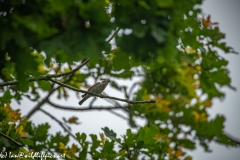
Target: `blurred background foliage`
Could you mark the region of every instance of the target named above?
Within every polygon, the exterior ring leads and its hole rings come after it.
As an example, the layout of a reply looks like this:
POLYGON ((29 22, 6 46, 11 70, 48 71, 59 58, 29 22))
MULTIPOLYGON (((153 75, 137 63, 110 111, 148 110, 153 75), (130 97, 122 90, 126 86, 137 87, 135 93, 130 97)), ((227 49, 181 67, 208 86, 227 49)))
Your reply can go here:
MULTIPOLYGON (((236 146, 236 142, 229 138, 224 132, 224 116, 219 115, 214 118, 210 119, 206 109, 212 105, 213 98, 223 98, 225 94, 220 91, 220 87, 227 86, 234 89, 231 85, 231 81, 226 66, 228 62, 218 54, 217 49, 221 49, 226 53, 236 53, 233 49, 221 41, 226 37, 219 30, 217 23, 211 22, 211 17, 202 17, 200 7, 202 0, 135 0, 131 1, 125 0, 71 0, 67 1, 61 0, 55 1, 49 0, 13 1, 1 0, 0 5, 0 63, 1 95, 0 102, 1 116, 0 131, 25 145, 25 147, 20 147, 9 139, 1 137, 1 151, 15 150, 14 151, 24 150, 24 152, 45 150, 49 152, 66 153, 68 158, 85 159, 88 153, 95 159, 101 158, 114 159, 136 159, 142 156, 163 159, 167 157, 171 159, 192 158, 185 154, 185 149, 195 149, 197 141, 209 152, 208 143, 214 141, 226 146, 236 146), (83 70, 79 70, 70 76, 60 77, 59 80, 76 88, 87 86, 86 78, 92 77, 96 80, 106 77, 112 80, 111 86, 122 92, 126 98, 130 97, 134 100, 145 100, 156 99, 156 104, 128 104, 129 127, 137 127, 133 117, 140 117, 146 119, 147 126, 139 128, 138 132, 134 133, 129 129, 122 138, 116 137, 113 131, 107 128, 103 129, 106 137, 102 134, 100 139, 91 134, 92 143, 87 143, 85 134, 76 133, 79 146, 73 144, 69 147, 65 145, 69 140, 69 135, 65 136, 60 133, 53 135, 48 134, 49 123, 37 126, 23 118, 19 112, 11 109, 10 102, 15 99, 20 102, 23 97, 27 97, 32 101, 40 100, 39 91, 51 92, 54 85, 49 81, 36 80, 43 75, 66 72, 70 71, 81 61, 90 57, 90 61, 83 70), (116 83, 116 79, 131 79, 135 77, 142 77, 141 88, 135 93, 127 93, 126 86, 116 83), (18 80, 18 85, 5 85, 3 83, 18 80), (114 143, 119 145, 120 150, 113 150, 114 143), (35 82, 29 82, 29 78, 35 78, 35 82)), ((68 94, 64 87, 57 88, 59 98, 67 98, 68 94)))

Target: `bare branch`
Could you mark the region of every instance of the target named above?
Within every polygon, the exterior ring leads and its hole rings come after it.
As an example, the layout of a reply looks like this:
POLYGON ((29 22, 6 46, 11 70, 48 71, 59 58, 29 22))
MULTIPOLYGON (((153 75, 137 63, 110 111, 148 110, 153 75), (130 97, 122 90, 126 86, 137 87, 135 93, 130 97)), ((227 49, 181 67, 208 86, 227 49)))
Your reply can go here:
POLYGON ((117 28, 117 29, 113 34, 107 41, 109 43, 116 35, 120 30, 120 28, 117 28))
POLYGON ((225 132, 225 134, 230 140, 234 142, 240 147, 240 140, 234 137, 228 133, 225 132))
POLYGON ((97 97, 94 97, 90 103, 89 105, 90 109, 95 101, 96 101, 97 97))
POLYGON ((70 89, 74 91, 80 92, 88 94, 102 98, 107 98, 116 100, 129 103, 129 104, 133 104, 148 103, 153 103, 157 102, 155 100, 139 101, 133 101, 125 99, 117 98, 118 97, 107 96, 99 94, 92 93, 84 90, 78 89, 75 88, 71 86, 55 80, 51 79, 48 79, 51 81, 65 87, 70 89))
MULTIPOLYGON (((78 66, 74 69, 68 72, 56 74, 51 74, 39 76, 38 78, 33 78, 35 77, 28 78, 29 83, 30 82, 32 81, 43 80, 49 80, 50 78, 54 78, 58 77, 65 76, 69 75, 75 72, 82 67, 91 60, 89 59, 87 59, 84 61, 78 66)), ((0 86, 15 85, 20 83, 16 80, 12 81, 9 81, 0 83, 0 86)))
POLYGON ((52 115, 44 110, 42 109, 38 109, 41 111, 57 122, 63 129, 64 131, 68 133, 71 137, 78 141, 76 137, 64 126, 64 124, 52 115))
POLYGON ((48 101, 47 103, 48 103, 55 108, 56 108, 64 110, 80 111, 100 110, 110 110, 123 109, 123 110, 130 107, 127 106, 123 107, 110 107, 112 106, 106 107, 99 107, 95 106, 90 108, 91 107, 78 108, 80 107, 76 108, 78 107, 66 107, 55 104, 52 102, 48 101))
POLYGON ((109 110, 110 113, 114 114, 114 115, 119 117, 123 119, 123 120, 127 120, 128 122, 128 118, 127 118, 120 114, 112 110, 109 110))
POLYGON ((141 83, 142 82, 135 82, 131 87, 129 91, 129 94, 130 96, 133 90, 137 85, 141 83))
POLYGON ((12 142, 18 146, 22 146, 23 145, 19 142, 18 142, 7 135, 3 134, 5 133, 0 132, 0 135, 5 138, 12 142))
POLYGON ((119 109, 123 109, 121 110, 127 111, 128 107, 129 108, 128 106, 122 107, 97 107, 97 106, 84 108, 68 107, 60 106, 56 104, 55 104, 52 102, 48 101, 49 104, 55 108, 65 110, 72 111, 70 110, 75 111, 85 111, 100 110, 106 110, 115 115, 116 116, 117 116, 125 120, 129 120, 127 118, 120 114, 113 111, 114 110, 119 109))
POLYGON ((9 81, 0 83, 0 86, 15 85, 20 83, 16 80, 12 81, 9 81))
MULTIPOLYGON (((105 100, 113 105, 113 106, 118 107, 122 107, 122 106, 118 103, 119 102, 112 99, 105 99, 105 100)), ((123 111, 124 109, 127 113, 128 112, 128 108, 124 107, 123 107, 123 111)))
POLYGON ((28 113, 26 117, 29 119, 37 110, 39 110, 42 105, 47 102, 49 97, 50 97, 50 94, 51 96, 53 92, 57 90, 60 86, 59 86, 55 88, 53 88, 51 89, 45 98, 42 99, 32 110, 28 113))

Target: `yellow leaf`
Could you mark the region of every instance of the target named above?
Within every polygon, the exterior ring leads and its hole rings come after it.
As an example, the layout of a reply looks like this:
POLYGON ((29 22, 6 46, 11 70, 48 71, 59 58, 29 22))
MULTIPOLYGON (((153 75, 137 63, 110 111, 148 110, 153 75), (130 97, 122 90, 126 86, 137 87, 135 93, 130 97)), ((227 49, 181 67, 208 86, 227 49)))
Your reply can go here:
POLYGON ((194 115, 196 122, 202 121, 206 121, 207 120, 207 116, 206 113, 201 113, 200 115, 197 111, 193 111, 192 114, 194 115))
POLYGON ((43 73, 45 73, 45 69, 43 64, 39 64, 41 65, 38 65, 38 72, 43 73))
POLYGON ((105 2, 108 6, 109 2, 110 4, 109 0, 105 0, 105 2))
POLYGON ((21 119, 20 109, 15 110, 11 110, 13 109, 11 108, 9 103, 7 103, 6 109, 8 113, 8 115, 10 119, 10 121, 15 122, 21 119))
POLYGON ((171 103, 171 102, 160 97, 157 97, 155 98, 156 102, 156 106, 155 110, 157 110, 159 112, 166 112, 168 113, 172 110, 168 107, 171 103))
POLYGON ((104 145, 105 141, 105 138, 103 133, 99 133, 100 135, 101 140, 101 144, 104 145))
POLYGON ((185 50, 188 54, 193 54, 197 52, 191 47, 187 46, 185 50))
POLYGON ((65 150, 65 145, 61 142, 59 142, 60 147, 58 148, 65 150))
POLYGON ((160 141, 162 138, 162 134, 158 133, 160 134, 157 134, 154 138, 158 141, 160 141))
POLYGON ((176 158, 177 157, 183 156, 184 152, 181 150, 177 150, 175 156, 176 154, 176 158))
POLYGON ((198 121, 200 116, 199 116, 198 112, 194 111, 192 113, 194 116, 196 121, 198 121))
POLYGON ((212 101, 210 100, 208 100, 204 102, 204 106, 207 107, 211 107, 212 105, 212 101))
POLYGON ((201 70, 201 66, 200 65, 196 65, 195 68, 196 70, 200 71, 201 70))
POLYGON ((168 148, 167 151, 169 154, 172 154, 174 150, 172 148, 168 148))
POLYGON ((168 106, 172 103, 170 101, 163 99, 160 97, 156 97, 156 102, 162 105, 163 106, 168 106))
POLYGON ((73 143, 71 147, 71 151, 74 155, 75 154, 77 150, 77 146, 73 143))
POLYGON ((9 135, 10 130, 12 129, 12 125, 14 124, 10 123, 8 130, 6 133, 6 135, 9 135))
POLYGON ((28 133, 23 131, 23 129, 24 129, 22 125, 20 127, 16 129, 16 133, 17 133, 22 137, 26 137, 28 133))
POLYGON ((119 156, 123 157, 125 155, 126 151, 127 150, 122 150, 116 155, 119 156))
POLYGON ((212 25, 216 25, 219 23, 215 22, 211 22, 211 17, 209 14, 206 19, 204 18, 202 18, 202 23, 205 28, 211 27, 212 25))
POLYGON ((66 100, 69 96, 66 90, 63 88, 63 95, 66 100))
POLYGON ((77 123, 78 118, 73 116, 74 117, 72 117, 68 119, 68 123, 80 124, 79 123, 78 121, 77 123))

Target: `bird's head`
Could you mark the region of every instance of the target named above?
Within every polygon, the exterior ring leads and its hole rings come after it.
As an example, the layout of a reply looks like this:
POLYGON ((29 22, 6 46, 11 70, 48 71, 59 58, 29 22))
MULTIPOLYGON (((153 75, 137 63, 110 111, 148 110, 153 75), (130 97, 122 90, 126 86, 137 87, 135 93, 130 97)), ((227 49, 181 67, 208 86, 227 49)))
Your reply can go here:
POLYGON ((105 79, 104 80, 103 79, 101 83, 103 83, 101 84, 107 83, 111 82, 109 81, 111 80, 105 79))

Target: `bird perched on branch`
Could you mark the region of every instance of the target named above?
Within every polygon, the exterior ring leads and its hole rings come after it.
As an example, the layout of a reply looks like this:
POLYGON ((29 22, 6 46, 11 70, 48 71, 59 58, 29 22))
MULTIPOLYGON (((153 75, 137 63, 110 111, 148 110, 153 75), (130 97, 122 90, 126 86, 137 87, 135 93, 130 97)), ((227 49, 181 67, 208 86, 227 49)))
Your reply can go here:
MULTIPOLYGON (((101 82, 95 83, 93 86, 88 89, 88 93, 89 92, 97 94, 101 94, 108 84, 109 82, 109 80, 104 80, 101 82)), ((79 105, 83 105, 81 104, 89 98, 93 96, 89 94, 84 93, 86 94, 82 95, 82 99, 83 100, 79 101, 79 105)))

